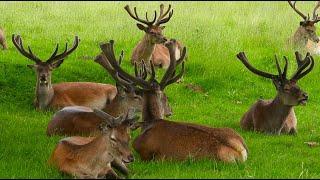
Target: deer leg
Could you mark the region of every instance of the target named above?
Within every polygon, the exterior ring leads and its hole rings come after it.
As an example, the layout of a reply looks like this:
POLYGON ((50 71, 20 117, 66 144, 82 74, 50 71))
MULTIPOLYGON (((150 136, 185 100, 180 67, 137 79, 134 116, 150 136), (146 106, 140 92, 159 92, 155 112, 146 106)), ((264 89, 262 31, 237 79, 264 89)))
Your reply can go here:
POLYGON ((127 167, 126 167, 124 163, 120 162, 122 161, 118 159, 115 159, 115 160, 111 162, 111 167, 115 168, 116 169, 120 172, 126 176, 128 176, 129 172, 127 167))
POLYGON ((121 177, 117 175, 117 174, 111 167, 105 175, 105 178, 108 179, 121 179, 121 177))

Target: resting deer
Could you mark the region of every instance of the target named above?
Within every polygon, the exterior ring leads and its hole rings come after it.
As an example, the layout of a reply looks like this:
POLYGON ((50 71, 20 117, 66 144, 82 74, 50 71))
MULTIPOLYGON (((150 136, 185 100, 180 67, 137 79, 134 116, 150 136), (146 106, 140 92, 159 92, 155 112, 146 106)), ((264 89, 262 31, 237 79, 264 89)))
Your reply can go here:
MULTIPOLYGON (((127 6, 126 4, 125 9, 132 18, 139 22, 136 26, 141 30, 145 32, 145 34, 143 38, 135 47, 132 54, 131 59, 133 65, 136 61, 140 66, 143 59, 146 62, 147 70, 150 71, 150 66, 149 61, 152 60, 152 62, 155 66, 167 69, 170 63, 170 57, 169 52, 163 44, 168 40, 163 34, 163 30, 166 26, 161 26, 169 21, 173 14, 173 10, 171 10, 171 4, 168 8, 164 13, 164 6, 162 3, 160 6, 160 14, 157 19, 157 12, 155 11, 154 19, 151 21, 148 20, 147 12, 146 15, 146 20, 140 19, 134 6, 134 15, 132 12, 128 4, 127 6)), ((176 41, 176 53, 175 55, 177 59, 179 58, 182 50, 182 46, 180 42, 176 41)))
MULTIPOLYGON (((113 47, 113 40, 110 43, 99 45, 106 57, 107 62, 104 64, 114 71, 108 71, 114 74, 112 77, 134 83, 136 88, 138 88, 143 92, 142 129, 142 133, 134 140, 133 147, 140 155, 142 160, 161 159, 172 159, 183 160, 193 156, 196 158, 210 158, 227 162, 245 161, 247 157, 247 151, 246 146, 242 138, 236 132, 229 128, 212 128, 195 124, 175 122, 164 120, 164 105, 161 101, 161 98, 164 94, 165 87, 177 81, 184 73, 184 59, 186 52, 186 48, 183 49, 181 56, 177 61, 175 55, 176 43, 172 40, 165 44, 170 54, 170 64, 161 81, 159 83, 155 78, 155 70, 151 61, 151 71, 149 80, 145 80, 148 77, 140 78, 136 65, 135 68, 135 77, 127 73, 120 67, 115 58, 113 47), (182 63, 182 67, 180 73, 176 75, 176 66, 182 63)), ((150 74, 144 73, 147 77, 150 74)), ((144 62, 142 68, 144 70, 144 62)))
POLYGON ((7 45, 4 31, 0 26, 0 45, 2 46, 4 50, 8 48, 7 45))
MULTIPOLYGON (((94 135, 100 132, 98 126, 103 120, 98 116, 94 113, 93 109, 87 107, 81 106, 69 106, 62 109, 55 113, 51 120, 48 124, 47 131, 47 136, 58 135, 94 135)), ((133 113, 127 115, 129 119, 133 118, 135 111, 141 111, 142 98, 133 91, 126 89, 117 83, 117 94, 115 98, 103 110, 105 112, 114 117, 118 117, 126 112, 130 109, 133 109, 133 113)))
POLYGON ((309 73, 313 69, 314 65, 314 61, 312 57, 308 53, 303 61, 301 54, 297 52, 295 53, 298 66, 297 70, 293 76, 289 79, 287 79, 287 73, 288 61, 286 57, 284 57, 285 61, 285 66, 283 72, 282 72, 278 61, 276 57, 276 64, 279 75, 272 74, 255 69, 249 62, 244 52, 240 52, 237 56, 241 61, 249 70, 255 74, 272 80, 276 88, 277 92, 276 97, 272 100, 258 100, 244 115, 241 120, 240 124, 242 128, 246 130, 250 130, 272 134, 276 134, 285 133, 295 134, 297 130, 296 129, 297 120, 294 111, 293 107, 299 105, 305 105, 308 99, 308 94, 301 90, 297 84, 297 81, 309 73))
POLYGON ((309 52, 312 54, 320 54, 319 39, 319 38, 316 33, 316 28, 315 24, 319 22, 320 20, 320 19, 316 13, 316 12, 320 6, 320 2, 318 2, 313 11, 313 16, 311 20, 308 13, 308 16, 307 16, 297 9, 295 5, 297 1, 292 2, 288 1, 289 4, 296 13, 304 19, 300 23, 300 25, 294 34, 293 38, 292 39, 294 47, 295 50, 303 52, 309 52))
POLYGON ((55 148, 48 162, 48 163, 57 167, 61 171, 77 178, 102 178, 107 175, 117 179, 118 176, 111 167, 111 163, 117 167, 122 173, 127 174, 128 172, 125 163, 129 163, 135 161, 129 146, 130 137, 129 130, 135 124, 126 116, 115 118, 100 110, 96 109, 93 111, 104 120, 102 121, 99 127, 101 131, 100 135, 96 137, 85 137, 75 136, 62 139, 55 148))
POLYGON ((67 43, 65 49, 62 53, 58 54, 58 49, 59 45, 57 44, 56 48, 50 58, 46 61, 41 61, 38 57, 34 55, 29 46, 28 47, 28 51, 25 50, 23 46, 21 37, 18 34, 17 36, 13 35, 12 38, 13 43, 19 52, 26 57, 31 60, 37 64, 27 66, 35 70, 37 75, 36 93, 34 104, 37 109, 59 109, 68 106, 86 106, 92 108, 96 108, 100 109, 104 108, 107 103, 111 102, 116 95, 117 91, 116 87, 112 85, 106 84, 87 82, 67 82, 55 84, 53 85, 51 82, 52 71, 57 68, 63 63, 64 59, 74 51, 78 47, 79 39, 76 35, 72 48, 68 49, 67 43))

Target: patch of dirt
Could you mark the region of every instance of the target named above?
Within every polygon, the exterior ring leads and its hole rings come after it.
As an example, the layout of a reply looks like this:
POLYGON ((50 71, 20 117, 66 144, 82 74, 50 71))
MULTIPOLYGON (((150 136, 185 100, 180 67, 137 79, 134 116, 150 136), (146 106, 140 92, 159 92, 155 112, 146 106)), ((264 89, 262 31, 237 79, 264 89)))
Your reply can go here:
POLYGON ((94 60, 95 58, 96 57, 85 55, 83 56, 81 56, 80 59, 83 60, 94 60))
POLYGON ((192 83, 188 83, 190 84, 185 85, 186 88, 191 90, 192 91, 196 93, 202 93, 206 96, 208 96, 208 94, 205 90, 204 88, 199 85, 196 85, 192 83))

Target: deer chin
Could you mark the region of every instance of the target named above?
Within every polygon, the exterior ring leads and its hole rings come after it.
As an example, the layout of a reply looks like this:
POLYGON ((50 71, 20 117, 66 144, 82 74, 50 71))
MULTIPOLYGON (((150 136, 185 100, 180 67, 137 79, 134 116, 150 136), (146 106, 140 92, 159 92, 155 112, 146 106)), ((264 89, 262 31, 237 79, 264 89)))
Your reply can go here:
POLYGON ((127 159, 122 159, 122 163, 124 164, 128 164, 132 162, 127 159))

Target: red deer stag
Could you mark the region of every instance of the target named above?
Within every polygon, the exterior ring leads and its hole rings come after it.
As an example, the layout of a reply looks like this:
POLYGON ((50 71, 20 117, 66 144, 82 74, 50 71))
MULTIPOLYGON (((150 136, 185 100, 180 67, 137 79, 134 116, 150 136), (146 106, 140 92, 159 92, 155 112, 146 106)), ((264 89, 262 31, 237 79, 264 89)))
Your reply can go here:
MULTIPOLYGON (((184 59, 186 52, 186 48, 183 49, 181 56, 177 61, 175 54, 176 49, 174 39, 165 44, 170 54, 170 64, 161 81, 159 83, 155 78, 155 70, 151 61, 151 71, 149 80, 142 78, 132 76, 123 70, 118 64, 115 58, 113 47, 113 40, 109 43, 100 45, 100 47, 107 58, 106 64, 109 69, 113 69, 113 77, 118 79, 121 78, 127 81, 131 81, 143 92, 142 129, 142 133, 134 140, 133 147, 139 153, 142 160, 163 159, 170 159, 183 160, 192 156, 196 158, 210 158, 227 162, 245 161, 247 157, 247 149, 242 137, 233 130, 229 128, 212 128, 194 124, 168 121, 164 119, 164 105, 161 101, 161 98, 164 94, 165 87, 177 81, 184 73, 184 59), (176 66, 182 63, 182 67, 180 73, 176 75, 176 66)), ((137 72, 137 66, 135 66, 135 72, 137 72)))
POLYGON ((294 34, 292 38, 294 48, 296 51, 305 52, 303 53, 309 52, 312 54, 320 54, 319 38, 316 33, 316 28, 315 24, 319 22, 320 20, 320 19, 316 13, 316 12, 320 6, 320 2, 318 2, 313 11, 313 16, 311 20, 308 13, 308 16, 305 15, 300 11, 296 8, 296 1, 290 2, 292 1, 288 1, 289 4, 296 13, 304 19, 300 23, 300 25, 294 34))
POLYGON ((8 48, 7 45, 5 35, 3 28, 0 27, 0 44, 4 50, 8 48))
POLYGON ((58 50, 59 44, 57 44, 56 48, 50 58, 46 61, 41 61, 38 57, 34 55, 29 46, 28 47, 28 51, 25 50, 23 46, 21 37, 18 34, 17 36, 13 35, 12 38, 13 43, 20 53, 29 59, 35 62, 36 64, 27 66, 36 71, 37 76, 36 93, 34 104, 37 109, 48 109, 46 108, 56 109, 63 108, 63 107, 76 105, 77 106, 86 106, 92 108, 96 108, 100 109, 104 108, 107 103, 111 102, 116 95, 117 91, 116 87, 112 85, 106 84, 87 82, 70 82, 60 83, 52 85, 51 80, 52 71, 57 68, 63 63, 64 59, 74 51, 78 47, 79 39, 76 35, 72 48, 68 49, 67 43, 65 49, 61 54, 57 54, 58 50))
MULTIPOLYGON (((91 108, 80 106, 70 106, 65 108, 55 113, 55 114, 49 123, 47 129, 47 136, 58 135, 93 135, 98 132, 97 125, 101 123, 102 119, 95 114, 91 108)), ((106 105, 103 111, 115 117, 119 116, 125 112, 130 108, 132 108, 140 112, 142 108, 142 99, 140 95, 142 93, 137 89, 135 89, 133 85, 120 79, 116 79, 117 94, 115 98, 111 102, 111 103, 106 105)), ((164 112, 166 116, 170 116, 172 113, 171 109, 168 103, 167 97, 164 95, 161 100, 164 105, 165 112, 164 112)), ((104 56, 101 54, 100 58, 97 58, 95 61, 112 73, 112 69, 108 69, 105 63, 104 56)), ((123 57, 123 53, 122 53, 119 60, 119 66, 123 57)), ((145 74, 140 73, 140 76, 142 79, 145 74)), ((131 118, 131 116, 128 117, 131 118)))
POLYGON ((107 177, 118 178, 118 176, 112 168, 111 164, 127 176, 128 170, 125 164, 132 162, 134 158, 129 146, 130 137, 129 130, 134 125, 133 121, 126 116, 115 118, 102 111, 95 109, 94 112, 103 119, 99 127, 102 133, 96 137, 85 137, 75 136, 62 139, 55 148, 48 162, 48 163, 57 167, 61 171, 77 178, 100 178, 107 177))
MULTIPOLYGON (((134 49, 131 58, 132 65, 136 62, 140 65, 142 60, 146 61, 147 69, 150 73, 150 66, 149 61, 152 60, 152 63, 157 67, 161 67, 167 69, 170 63, 170 57, 169 52, 163 44, 168 40, 163 34, 163 29, 166 27, 161 25, 169 21, 173 14, 173 10, 171 10, 171 4, 168 8, 164 13, 164 6, 162 3, 160 6, 160 14, 157 19, 157 12, 155 11, 154 19, 151 21, 148 20, 147 12, 146 15, 146 20, 140 19, 134 6, 134 15, 128 5, 125 6, 125 9, 132 18, 139 22, 136 26, 141 30, 145 32, 143 39, 138 43, 134 49)), ((176 40, 176 47, 177 47, 175 56, 177 60, 179 58, 182 50, 182 45, 176 40)))
POLYGON ((297 130, 296 129, 297 120, 294 111, 293 107, 299 105, 304 105, 308 99, 308 94, 301 90, 297 84, 297 81, 309 73, 313 69, 314 65, 314 61, 312 57, 308 53, 303 61, 301 54, 297 52, 295 53, 298 66, 297 70, 293 76, 289 79, 287 79, 287 75, 288 61, 286 57, 284 57, 285 61, 285 66, 283 72, 282 72, 278 61, 276 56, 276 64, 279 75, 276 75, 261 71, 255 68, 249 63, 247 58, 244 52, 240 52, 237 56, 241 61, 249 70, 255 74, 272 80, 276 88, 277 92, 276 97, 272 100, 259 100, 246 112, 242 118, 240 123, 242 128, 246 130, 250 130, 272 134, 277 134, 284 133, 295 134, 297 130))

